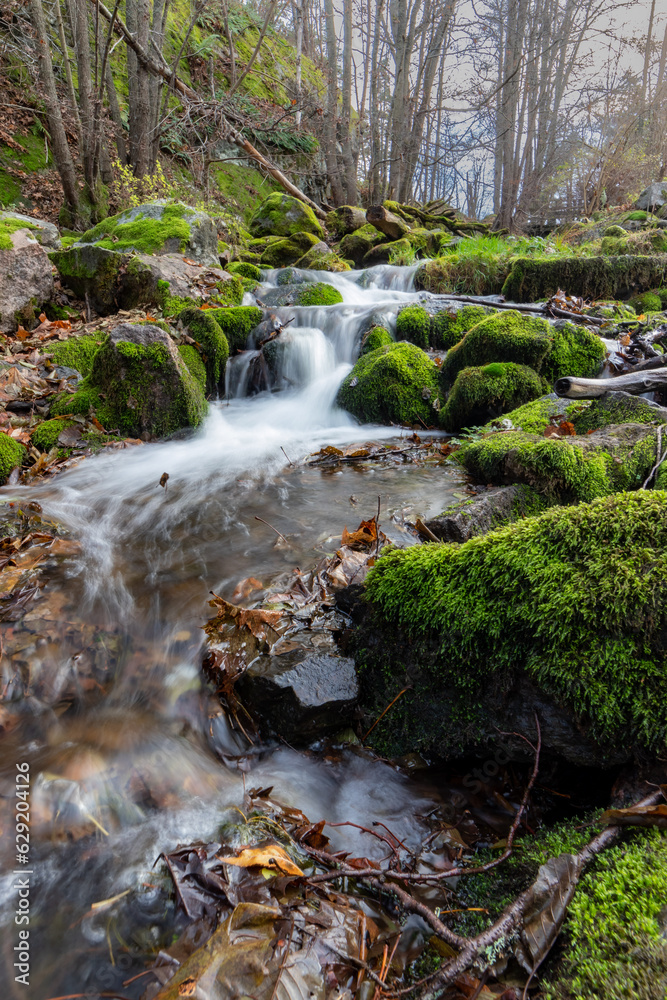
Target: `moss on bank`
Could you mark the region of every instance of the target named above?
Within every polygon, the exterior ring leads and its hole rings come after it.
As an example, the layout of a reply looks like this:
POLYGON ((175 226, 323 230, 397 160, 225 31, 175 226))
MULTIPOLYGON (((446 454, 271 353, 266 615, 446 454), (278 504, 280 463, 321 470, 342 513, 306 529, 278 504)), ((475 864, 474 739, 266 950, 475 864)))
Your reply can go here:
POLYGON ((4 484, 7 480, 13 469, 21 465, 23 461, 26 451, 23 445, 3 432, 0 432, 0 485, 4 484))
POLYGON ((66 429, 73 426, 73 421, 62 419, 49 419, 39 424, 33 431, 31 437, 31 442, 38 450, 48 452, 57 445, 58 439, 61 433, 66 429))
POLYGON ((364 337, 362 341, 360 354, 364 355, 383 347, 393 343, 393 339, 388 330, 380 326, 373 326, 364 337))
POLYGON ((92 367, 93 358, 99 349, 105 338, 105 334, 101 332, 99 334, 85 335, 78 337, 71 337, 64 341, 50 343, 46 350, 51 357, 54 365, 68 367, 80 372, 84 376, 89 374, 92 367))
POLYGON ((418 305, 412 305, 404 308, 398 313, 396 324, 396 339, 410 342, 425 350, 429 347, 431 323, 431 318, 428 312, 422 307, 418 305))
MULTIPOLYGON (((214 392, 220 383, 224 383, 225 371, 229 353, 228 341, 219 324, 211 314, 217 310, 208 310, 204 311, 194 308, 189 308, 182 311, 179 316, 179 320, 187 330, 190 336, 196 341, 202 361, 205 366, 205 389, 208 385, 208 392, 214 392)), ((192 367, 188 366, 192 372, 192 367)))
POLYGON ((342 294, 332 285, 321 282, 313 283, 309 282, 302 285, 297 292, 295 300, 295 305, 302 306, 323 306, 339 304, 343 302, 342 294))
POLYGON ((439 400, 437 368, 420 348, 405 342, 387 345, 362 356, 342 383, 338 396, 338 404, 364 422, 395 423, 409 425, 431 426, 438 423, 439 400))
MULTIPOLYGON (((475 716, 483 690, 491 684, 505 690, 521 670, 559 703, 570 708, 598 739, 622 745, 664 750, 667 730, 667 704, 662 696, 666 677, 667 575, 667 493, 643 492, 618 494, 573 507, 559 507, 459 545, 425 545, 386 553, 369 575, 366 594, 377 617, 375 628, 385 643, 378 658, 364 648, 358 650, 359 665, 385 679, 386 690, 376 691, 381 702, 396 687, 405 685, 405 667, 391 645, 408 642, 424 684, 451 691, 465 717, 475 716)), ((444 750, 453 719, 439 716, 424 737, 424 744, 444 750)), ((404 711, 419 714, 418 702, 404 711)), ((413 729, 412 746, 419 742, 413 729)))
POLYGON ((637 291, 642 291, 663 286, 667 275, 667 254, 658 254, 651 256, 626 256, 608 257, 604 256, 572 257, 550 260, 535 260, 528 258, 521 258, 514 261, 510 272, 502 287, 502 292, 509 301, 532 302, 552 296, 561 288, 566 288, 569 293, 595 299, 610 299, 625 298, 637 291))
POLYGON ((108 218, 83 235, 80 242, 95 244, 99 247, 121 253, 133 251, 150 255, 158 252, 170 241, 177 241, 181 252, 185 250, 191 235, 191 228, 186 218, 188 214, 194 215, 194 211, 181 204, 169 204, 164 206, 160 218, 138 217, 130 221, 125 221, 134 208, 108 218))

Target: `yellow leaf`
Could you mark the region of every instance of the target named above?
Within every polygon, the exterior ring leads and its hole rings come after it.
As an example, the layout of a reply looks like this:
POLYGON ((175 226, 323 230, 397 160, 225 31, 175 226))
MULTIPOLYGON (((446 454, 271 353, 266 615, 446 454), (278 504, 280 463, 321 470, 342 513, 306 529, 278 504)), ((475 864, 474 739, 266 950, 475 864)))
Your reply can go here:
POLYGON ((279 871, 285 874, 300 876, 305 873, 290 859, 282 847, 277 844, 271 844, 260 847, 248 847, 243 849, 237 857, 221 857, 221 861, 227 864, 242 867, 251 867, 258 866, 264 869, 269 869, 273 872, 279 871))

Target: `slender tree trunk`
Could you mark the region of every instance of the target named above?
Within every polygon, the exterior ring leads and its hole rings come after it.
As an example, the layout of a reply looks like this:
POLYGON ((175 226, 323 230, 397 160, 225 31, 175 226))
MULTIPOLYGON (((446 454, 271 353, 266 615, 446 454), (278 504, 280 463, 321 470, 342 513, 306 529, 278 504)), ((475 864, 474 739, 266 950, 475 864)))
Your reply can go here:
POLYGON ((356 169, 352 148, 351 129, 352 103, 352 0, 344 0, 343 39, 342 115, 341 124, 341 141, 344 170, 345 190, 347 202, 352 205, 356 205, 358 199, 356 169))
MULTIPOLYGON (((143 177, 150 171, 150 93, 148 72, 132 50, 128 49, 128 72, 130 161, 137 177, 143 177)), ((144 51, 148 51, 150 31, 149 0, 126 0, 126 9, 127 27, 144 51)))
POLYGON ((69 55, 69 51, 65 33, 60 0, 56 0, 55 6, 56 16, 60 42, 63 54, 63 60, 72 112, 76 122, 78 138, 80 143, 81 137, 81 123, 71 69, 69 55))
POLYGON ((295 27, 296 57, 295 79, 296 87, 296 96, 297 108, 295 116, 296 125, 300 128, 302 119, 301 104, 302 66, 303 34, 303 5, 302 0, 295 0, 293 7, 293 12, 295 27))
POLYGON ((125 131, 114 81, 110 65, 107 63, 105 71, 105 83, 110 115, 115 127, 115 139, 119 162, 123 165, 127 165, 128 161, 127 147, 125 140, 125 131))
POLYGON ((29 0, 30 17, 37 40, 38 69, 47 111, 47 119, 54 157, 61 178, 66 204, 73 216, 78 214, 79 198, 75 170, 62 119, 59 98, 56 87, 45 19, 41 0, 29 0))
POLYGON ((337 50, 333 4, 333 0, 325 0, 325 16, 327 63, 327 106, 325 126, 325 157, 328 176, 332 194, 332 200, 335 206, 341 205, 344 201, 344 195, 340 177, 337 152, 337 123, 338 101, 337 70, 337 50))

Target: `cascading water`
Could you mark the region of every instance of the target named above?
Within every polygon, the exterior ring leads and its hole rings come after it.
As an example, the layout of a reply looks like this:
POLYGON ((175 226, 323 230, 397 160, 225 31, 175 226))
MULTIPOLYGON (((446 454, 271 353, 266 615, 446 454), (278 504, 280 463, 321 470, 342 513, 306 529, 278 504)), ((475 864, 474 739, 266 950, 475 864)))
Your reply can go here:
MULTIPOLYGON (((40 670, 40 656, 61 657, 63 670, 71 670, 78 657, 76 623, 91 622, 114 633, 115 679, 106 700, 59 720, 50 710, 15 725, 3 780, 14 782, 14 761, 29 760, 33 779, 33 916, 35 920, 34 1000, 53 995, 53 980, 61 993, 104 989, 100 982, 117 987, 129 973, 113 969, 97 930, 84 916, 92 904, 150 880, 147 874, 159 853, 199 838, 211 839, 230 808, 242 804, 244 782, 234 759, 240 754, 255 785, 274 785, 274 797, 317 819, 387 822, 406 843, 416 843, 422 830, 415 816, 421 795, 389 766, 346 751, 333 763, 283 747, 250 751, 229 732, 222 715, 211 729, 199 706, 201 633, 209 590, 231 597, 236 583, 250 575, 267 581, 284 569, 314 562, 333 532, 374 512, 378 494, 383 498, 383 529, 400 542, 401 535, 389 515, 407 510, 424 517, 442 510, 461 481, 441 468, 348 466, 330 476, 297 462, 322 446, 398 436, 396 428, 361 427, 334 403, 340 383, 356 358, 362 334, 375 316, 393 324, 399 307, 418 298, 411 285, 415 269, 383 266, 360 273, 299 272, 297 280, 328 282, 341 292, 343 304, 324 307, 279 306, 270 310, 285 327, 272 391, 247 398, 249 371, 258 354, 251 348, 228 364, 228 398, 213 404, 203 427, 190 437, 101 455, 36 488, 3 488, 3 499, 38 501, 46 515, 66 527, 82 548, 57 568, 35 607, 57 588, 69 633, 57 651, 25 629, 32 669, 40 670), (50 840, 64 816, 85 827, 99 803, 106 803, 114 828, 99 830, 96 850, 50 840), (169 802, 168 810, 155 808, 129 791, 128 773, 151 794, 169 802), (275 535, 260 517, 292 540, 289 551, 274 548, 275 535), (71 956, 81 948, 94 955, 70 972, 71 956), (158 485, 164 472, 170 474, 166 490, 158 485)), ((373 847, 351 829, 336 831, 332 845, 372 856, 373 847)), ((258 299, 277 288, 278 272, 267 272, 258 299)), ((2 881, 2 901, 13 903, 12 875, 2 881)), ((145 927, 152 927, 148 892, 145 927)))

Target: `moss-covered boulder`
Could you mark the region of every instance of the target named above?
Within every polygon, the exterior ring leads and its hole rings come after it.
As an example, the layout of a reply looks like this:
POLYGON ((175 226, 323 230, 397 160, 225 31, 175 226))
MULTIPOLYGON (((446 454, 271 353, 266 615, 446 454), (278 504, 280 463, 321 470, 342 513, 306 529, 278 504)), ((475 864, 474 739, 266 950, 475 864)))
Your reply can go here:
POLYGON ((385 752, 420 751, 431 757, 480 748, 497 737, 497 728, 535 735, 534 711, 539 712, 544 746, 577 764, 613 762, 629 758, 635 751, 664 753, 667 748, 667 703, 663 697, 667 667, 667 493, 641 491, 614 495, 572 507, 559 507, 459 545, 425 545, 388 552, 371 572, 365 588, 369 612, 354 639, 364 707, 373 721, 400 691, 402 696, 376 727, 372 741, 385 752))
POLYGON ((496 361, 508 361, 526 365, 553 381, 567 373, 583 377, 592 377, 598 372, 606 352, 603 343, 597 335, 584 327, 571 324, 553 325, 542 319, 510 310, 495 313, 481 320, 466 333, 462 340, 451 348, 441 369, 444 385, 452 384, 457 373, 465 367, 473 367, 496 361))
POLYGON ((335 239, 339 239, 366 225, 366 214, 364 210, 355 206, 344 205, 328 213, 326 219, 326 227, 330 235, 335 239))
MULTIPOLYGON (((482 439, 466 444, 456 452, 455 458, 478 482, 501 485, 525 483, 555 502, 568 503, 587 501, 622 490, 637 490, 642 486, 657 459, 657 433, 655 428, 645 424, 627 423, 605 427, 590 434, 564 438, 539 436, 516 430, 485 435, 482 439)), ((659 469, 655 485, 667 485, 667 471, 659 469)))
POLYGON ((393 423, 407 425, 433 426, 438 424, 440 404, 437 368, 424 352, 414 345, 405 342, 386 345, 360 357, 352 370, 342 383, 338 396, 338 404, 363 422, 393 423))
MULTIPOLYGON (((206 376, 205 381, 205 389, 210 393, 215 393, 220 386, 224 387, 225 373, 229 352, 228 341, 220 326, 212 314, 215 310, 204 310, 189 308, 182 311, 179 315, 179 322, 190 337, 195 341, 194 345, 205 367, 206 376)), ((192 371, 192 365, 188 366, 192 371)))
POLYGON ((21 465, 26 454, 26 450, 24 446, 4 432, 0 432, 0 485, 6 483, 12 471, 21 465))
POLYGON ((137 253, 150 256, 175 253, 184 255, 202 265, 215 266, 219 264, 217 230, 211 218, 204 213, 181 203, 170 203, 159 201, 140 205, 108 218, 84 234, 76 245, 93 246, 121 253, 137 253))
POLYGON ((362 339, 360 354, 362 355, 366 354, 393 343, 393 339, 389 331, 385 328, 381 326, 374 326, 365 333, 362 339))
POLYGON ((252 332, 262 321, 264 314, 262 310, 257 307, 246 306, 242 307, 206 310, 207 314, 213 318, 223 333, 228 343, 229 352, 232 356, 238 351, 246 348, 249 336, 252 332))
POLYGON ((280 239, 269 243, 263 251, 260 260, 261 267, 269 269, 286 267, 297 262, 309 251, 321 245, 323 252, 328 252, 328 247, 312 234, 306 232, 294 234, 291 238, 280 239))
POLYGON ((361 264, 366 254, 374 247, 388 241, 386 236, 370 224, 366 223, 355 231, 343 237, 338 248, 339 255, 343 258, 353 260, 357 265, 361 264))
POLYGON ((0 249, 10 249, 13 244, 11 238, 14 233, 23 233, 29 241, 35 241, 46 249, 59 249, 61 245, 60 233, 54 224, 44 220, 9 211, 0 211, 0 249))
POLYGON ((300 306, 325 306, 339 304, 343 302, 343 297, 339 290, 332 285, 322 282, 307 282, 298 286, 295 298, 294 304, 300 306))
POLYGON ((298 233, 311 233, 320 239, 324 239, 324 231, 311 208, 304 203, 286 194, 275 192, 263 201, 252 217, 249 224, 249 230, 252 235, 257 238, 268 235, 275 235, 283 237, 290 237, 298 233))
POLYGON ((401 265, 406 265, 414 262, 414 249, 408 239, 401 239, 391 242, 387 242, 376 246, 370 249, 364 256, 362 261, 363 267, 371 267, 389 263, 401 265))
POLYGON ((236 276, 253 280, 257 282, 261 281, 262 277, 260 268, 254 264, 247 262, 235 261, 227 265, 226 270, 236 276))
POLYGON ((513 261, 510 272, 502 287, 502 293, 510 302, 532 302, 553 296, 561 288, 567 289, 568 293, 594 299, 625 299, 639 292, 662 286, 667 278, 667 254, 656 254, 652 256, 617 256, 573 257, 548 259, 518 258, 513 261))
POLYGON ((449 349, 461 341, 467 332, 494 312, 492 308, 472 304, 466 305, 459 309, 449 308, 434 315, 431 320, 431 345, 437 349, 449 349))
POLYGON ((442 411, 442 425, 447 430, 456 431, 464 427, 478 426, 542 395, 545 387, 543 379, 528 367, 511 363, 495 362, 480 368, 467 368, 459 372, 442 411))
POLYGON ((125 436, 161 437, 185 427, 196 427, 202 421, 207 409, 202 386, 190 372, 171 337, 159 327, 151 324, 121 324, 113 329, 94 357, 90 373, 79 386, 74 394, 58 398, 51 408, 51 415, 94 413, 107 431, 120 433, 125 436))
POLYGON ((411 305, 400 310, 397 316, 396 325, 396 339, 411 342, 424 349, 428 349, 430 341, 431 317, 425 309, 418 305, 411 305))
POLYGON ((352 270, 350 265, 336 254, 328 249, 325 244, 320 243, 313 247, 296 262, 296 267, 300 269, 306 269, 321 270, 334 273, 352 270))

